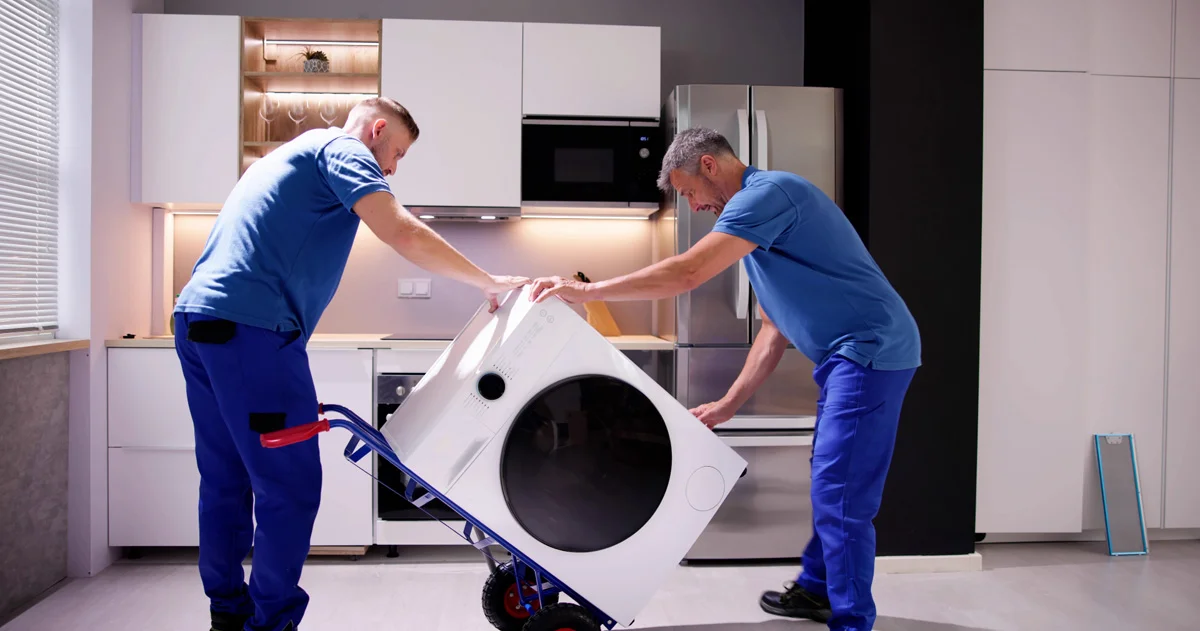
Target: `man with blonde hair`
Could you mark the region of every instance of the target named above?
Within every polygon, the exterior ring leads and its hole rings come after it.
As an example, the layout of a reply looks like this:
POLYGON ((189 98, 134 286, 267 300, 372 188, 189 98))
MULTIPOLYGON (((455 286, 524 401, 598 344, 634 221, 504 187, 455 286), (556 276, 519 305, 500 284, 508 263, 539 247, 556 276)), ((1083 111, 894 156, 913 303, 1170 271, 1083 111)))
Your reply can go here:
POLYGON ((528 283, 527 278, 491 275, 476 266, 395 201, 387 181, 420 133, 409 111, 388 97, 366 99, 350 111, 345 126, 307 131, 250 166, 229 195, 175 310, 176 349, 183 368, 201 478, 199 510, 199 569, 210 607, 212 631, 291 631, 299 625, 310 598, 298 584, 319 505, 322 477, 318 444, 314 439, 285 449, 266 449, 259 443, 260 434, 315 421, 318 405, 305 345, 340 282, 360 221, 400 255, 426 270, 477 287, 495 310, 499 294, 528 283), (249 584, 245 582, 242 564, 253 544, 255 554, 249 584))

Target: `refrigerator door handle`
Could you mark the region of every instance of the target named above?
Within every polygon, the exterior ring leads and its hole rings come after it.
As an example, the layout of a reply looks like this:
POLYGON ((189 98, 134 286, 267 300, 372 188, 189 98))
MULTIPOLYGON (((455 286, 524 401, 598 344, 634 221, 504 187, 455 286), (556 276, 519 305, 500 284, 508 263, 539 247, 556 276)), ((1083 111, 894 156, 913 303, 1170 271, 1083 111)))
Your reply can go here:
POLYGON ((747 271, 746 270, 744 260, 739 260, 737 266, 737 276, 735 298, 735 310, 737 319, 744 320, 748 317, 750 284, 747 271))
POLYGON ((756 135, 758 146, 758 153, 755 166, 763 170, 769 170, 769 136, 767 124, 767 116, 765 110, 756 110, 755 114, 756 122, 756 135))
POLYGON ((737 109, 738 127, 738 157, 744 164, 749 164, 750 158, 750 135, 749 114, 747 109, 737 109))

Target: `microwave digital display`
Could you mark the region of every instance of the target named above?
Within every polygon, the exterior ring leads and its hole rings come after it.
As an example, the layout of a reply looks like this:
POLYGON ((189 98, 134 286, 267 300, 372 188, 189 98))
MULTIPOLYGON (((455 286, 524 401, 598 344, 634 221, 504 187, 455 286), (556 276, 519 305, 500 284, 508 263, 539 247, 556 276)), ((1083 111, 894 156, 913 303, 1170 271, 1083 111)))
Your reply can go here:
POLYGON ((548 205, 559 204, 657 205, 661 199, 656 183, 663 152, 661 132, 656 122, 621 120, 561 120, 527 119, 522 126, 522 200, 526 202, 548 205))

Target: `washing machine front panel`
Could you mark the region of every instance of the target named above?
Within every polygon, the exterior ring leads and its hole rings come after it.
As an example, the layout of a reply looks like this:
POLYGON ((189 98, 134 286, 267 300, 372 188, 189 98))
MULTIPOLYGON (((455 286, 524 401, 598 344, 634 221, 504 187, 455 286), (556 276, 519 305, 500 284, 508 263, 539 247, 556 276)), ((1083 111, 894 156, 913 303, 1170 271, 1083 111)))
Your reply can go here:
POLYGON ((671 449, 669 431, 658 408, 638 387, 608 375, 579 375, 556 382, 532 397, 509 427, 501 449, 500 481, 508 507, 523 529, 543 544, 562 551, 587 553, 609 548, 636 534, 658 510, 671 477, 671 449))

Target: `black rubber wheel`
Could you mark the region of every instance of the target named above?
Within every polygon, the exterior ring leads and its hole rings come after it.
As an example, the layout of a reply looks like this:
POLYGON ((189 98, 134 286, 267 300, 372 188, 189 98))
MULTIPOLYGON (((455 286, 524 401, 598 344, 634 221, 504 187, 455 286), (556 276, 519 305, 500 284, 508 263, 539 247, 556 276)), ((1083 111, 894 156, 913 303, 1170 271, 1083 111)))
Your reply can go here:
POLYGON ((530 617, 522 631, 601 631, 601 626, 588 610, 571 603, 561 603, 547 606, 530 617))
MULTIPOLYGON (((484 613, 490 624, 500 631, 521 631, 532 616, 521 606, 517 591, 517 586, 511 563, 500 564, 490 575, 484 585, 482 595, 482 606, 484 613)), ((535 575, 532 569, 526 567, 522 588, 527 598, 532 598, 534 611, 539 612, 536 597, 535 575)), ((544 596, 543 600, 548 607, 558 602, 558 594, 544 596)))

